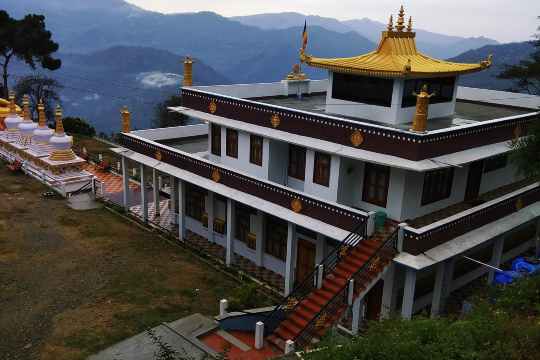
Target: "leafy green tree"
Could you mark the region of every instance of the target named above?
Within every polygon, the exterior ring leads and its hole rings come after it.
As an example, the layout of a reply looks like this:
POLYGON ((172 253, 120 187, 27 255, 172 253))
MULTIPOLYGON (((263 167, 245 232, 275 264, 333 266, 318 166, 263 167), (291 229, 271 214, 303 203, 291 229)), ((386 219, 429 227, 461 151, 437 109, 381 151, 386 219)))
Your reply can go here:
POLYGON ((58 50, 59 46, 56 42, 52 41, 52 34, 46 29, 45 22, 45 17, 41 15, 30 14, 19 20, 12 18, 5 10, 0 10, 0 66, 2 66, 3 76, 3 86, 4 96, 7 97, 9 72, 9 64, 15 57, 29 65, 32 69, 36 69, 36 64, 40 64, 44 69, 55 70, 61 67, 61 60, 53 58, 53 54, 58 50))
POLYGON ((156 105, 155 110, 155 116, 152 122, 152 126, 155 128, 165 127, 180 126, 184 125, 187 119, 187 116, 174 112, 169 111, 168 107, 182 106, 182 100, 181 96, 173 95, 168 99, 163 102, 156 105))
POLYGON ((64 129, 69 135, 74 134, 86 136, 91 137, 95 136, 96 132, 95 128, 89 124, 86 120, 76 117, 64 117, 63 122, 64 129))
POLYGON ((18 96, 29 95, 31 108, 33 116, 36 117, 37 111, 37 105, 41 99, 45 105, 47 116, 48 119, 52 119, 54 112, 54 104, 60 102, 59 92, 63 87, 57 80, 43 75, 36 74, 23 77, 16 84, 14 89, 18 96))

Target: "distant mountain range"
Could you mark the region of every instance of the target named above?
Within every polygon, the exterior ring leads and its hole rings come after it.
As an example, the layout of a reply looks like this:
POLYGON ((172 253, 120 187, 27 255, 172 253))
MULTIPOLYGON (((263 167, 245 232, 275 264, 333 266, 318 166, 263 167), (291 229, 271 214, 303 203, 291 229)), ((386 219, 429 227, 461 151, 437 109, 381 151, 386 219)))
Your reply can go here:
MULTIPOLYGON (((177 91, 182 75, 182 57, 187 54, 197 59, 194 71, 195 82, 201 84, 222 84, 278 81, 284 77, 298 61, 302 27, 306 16, 297 13, 265 14, 244 17, 226 18, 211 12, 188 13, 167 15, 142 9, 121 0, 3 0, 1 6, 15 17, 21 17, 28 13, 40 13, 46 16, 47 27, 52 31, 54 40, 60 44, 60 56, 64 63, 60 70, 52 73, 65 87, 62 93, 67 114, 86 117, 101 131, 109 132, 118 128, 118 109, 125 104, 133 110, 135 127, 144 128, 150 126, 154 105, 177 91)), ((367 19, 345 21, 308 15, 309 33, 308 52, 321 57, 352 56, 374 50, 385 24, 367 19)), ((527 55, 528 44, 516 49, 517 44, 497 45, 496 41, 482 37, 465 38, 417 30, 418 48, 430 55, 441 58, 448 58, 464 52, 462 61, 477 62, 493 51, 496 64, 502 61, 514 63, 527 55)), ((501 88, 501 81, 482 73, 462 78, 463 82, 484 84, 488 87, 501 88)), ((314 79, 326 77, 326 72, 304 67, 309 76, 314 79)), ((19 75, 30 70, 24 66, 16 66, 15 73, 19 75)))
MULTIPOLYGON (((331 31, 341 33, 345 33, 353 31, 364 36, 371 41, 377 44, 380 39, 381 31, 386 30, 386 24, 366 18, 343 21, 331 18, 316 16, 308 16, 303 14, 292 12, 286 12, 282 13, 258 14, 258 15, 231 17, 231 19, 241 22, 243 24, 256 27, 267 30, 284 29, 297 26, 307 20, 308 26, 319 26, 331 31)), ((482 36, 469 38, 435 33, 415 28, 414 30, 417 35, 417 45, 419 49, 429 55, 443 59, 455 56, 467 50, 481 47, 487 45, 495 45, 499 43, 495 40, 491 39, 482 36)))

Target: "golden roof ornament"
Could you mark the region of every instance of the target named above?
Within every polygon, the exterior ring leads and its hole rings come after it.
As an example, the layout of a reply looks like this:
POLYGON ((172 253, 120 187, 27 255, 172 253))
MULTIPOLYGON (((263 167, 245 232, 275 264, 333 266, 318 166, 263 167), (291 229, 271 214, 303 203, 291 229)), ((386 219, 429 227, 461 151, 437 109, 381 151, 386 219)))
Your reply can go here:
POLYGON ((403 32, 403 31, 405 27, 404 22, 405 24, 405 13, 403 5, 401 5, 401 7, 399 11, 399 14, 396 26, 396 31, 399 32, 403 32))
POLYGON ((301 68, 300 64, 294 64, 291 72, 287 75, 286 80, 306 80, 306 78, 307 78, 305 74, 301 72, 301 68))
POLYGON ((393 15, 390 15, 389 22, 387 26, 387 30, 388 32, 392 32, 394 27, 393 22, 393 15))
POLYGON ((417 97, 416 112, 413 120, 412 131, 419 132, 426 132, 428 115, 429 99, 436 94, 435 93, 429 94, 427 84, 423 84, 420 94, 414 93, 412 94, 417 97))
POLYGON ((30 99, 28 95, 24 95, 23 100, 23 119, 28 122, 31 121, 32 121, 30 109, 30 99))
POLYGON ((131 115, 127 107, 128 106, 124 106, 121 111, 122 127, 122 132, 125 133, 129 133, 130 131, 131 115))
POLYGON ((42 99, 40 99, 38 105, 38 123, 39 127, 43 128, 47 126, 46 122, 47 122, 46 116, 45 109, 42 99))
POLYGON ((407 28, 407 32, 412 32, 413 30, 412 16, 410 16, 409 19, 407 28))
POLYGON ((9 105, 10 113, 11 115, 15 115, 17 114, 16 107, 15 97, 15 93, 14 91, 10 91, 9 94, 9 105))
POLYGON ((182 85, 185 86, 192 86, 193 84, 193 65, 194 61, 193 60, 190 56, 186 56, 184 62, 183 80, 182 85))

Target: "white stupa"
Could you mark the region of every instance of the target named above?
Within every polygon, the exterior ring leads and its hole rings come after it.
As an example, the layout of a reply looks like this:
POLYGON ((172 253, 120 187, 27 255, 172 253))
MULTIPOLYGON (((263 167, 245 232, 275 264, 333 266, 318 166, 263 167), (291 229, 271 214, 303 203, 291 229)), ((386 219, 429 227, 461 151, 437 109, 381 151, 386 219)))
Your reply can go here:
POLYGON ((54 135, 49 139, 49 143, 53 148, 52 152, 49 157, 49 160, 54 161, 60 161, 64 162, 74 160, 77 158, 71 147, 72 147, 72 137, 67 135, 66 134, 63 127, 62 116, 62 111, 59 104, 56 109, 55 115, 56 123, 56 127, 54 135))
POLYGON ((40 99, 38 106, 38 124, 37 128, 33 131, 32 144, 40 146, 47 146, 51 137, 55 131, 47 126, 47 121, 45 112, 45 108, 43 103, 40 99))
POLYGON ((28 95, 25 95, 23 99, 23 121, 18 124, 18 127, 20 134, 18 141, 19 145, 26 146, 30 145, 32 139, 34 134, 34 130, 38 127, 38 124, 32 121, 30 109, 30 103, 28 95))
POLYGON ((23 121, 23 118, 18 115, 16 110, 15 95, 12 91, 9 96, 10 106, 10 114, 5 118, 4 122, 6 129, 4 136, 4 140, 8 142, 14 142, 18 140, 20 133, 18 125, 23 121))

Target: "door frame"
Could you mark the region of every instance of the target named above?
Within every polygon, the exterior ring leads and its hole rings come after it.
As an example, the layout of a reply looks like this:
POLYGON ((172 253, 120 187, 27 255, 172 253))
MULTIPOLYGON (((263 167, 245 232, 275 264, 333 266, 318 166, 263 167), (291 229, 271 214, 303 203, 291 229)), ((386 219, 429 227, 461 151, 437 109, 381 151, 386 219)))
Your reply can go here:
POLYGON ((316 263, 317 249, 316 243, 313 242, 302 236, 298 236, 297 239, 296 260, 295 273, 295 283, 297 283, 304 280, 305 279, 299 277, 300 266, 299 265, 299 260, 301 256, 301 243, 304 244, 309 244, 308 246, 312 248, 313 252, 313 264, 312 268, 308 271, 307 271, 305 275, 309 275, 315 268, 316 263))
POLYGON ((465 190, 464 201, 472 201, 478 198, 480 191, 484 166, 484 160, 479 160, 469 164, 469 169, 467 177, 466 187, 465 190))

